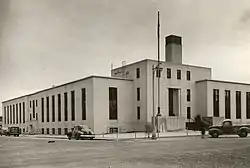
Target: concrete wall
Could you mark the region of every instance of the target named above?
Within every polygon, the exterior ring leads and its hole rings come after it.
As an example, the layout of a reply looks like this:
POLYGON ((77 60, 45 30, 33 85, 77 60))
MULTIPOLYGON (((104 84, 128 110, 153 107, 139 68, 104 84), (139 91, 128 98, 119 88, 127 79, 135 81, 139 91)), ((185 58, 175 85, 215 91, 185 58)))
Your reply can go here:
POLYGON ((147 85, 148 79, 147 60, 145 60, 132 64, 119 68, 112 70, 111 75, 117 77, 121 77, 131 79, 133 79, 133 84, 134 82, 133 89, 133 93, 132 97, 134 100, 133 108, 136 114, 138 112, 136 112, 138 105, 140 108, 140 114, 141 112, 140 120, 137 120, 137 128, 135 128, 139 131, 141 131, 145 130, 145 128, 147 121, 150 121, 151 123, 151 116, 148 116, 147 114, 148 108, 147 104, 148 100, 148 94, 147 85), (137 101, 137 88, 140 88, 140 101, 137 101), (136 78, 136 69, 139 68, 140 70, 140 78, 136 78), (123 73, 128 75, 121 75, 123 74, 118 72, 125 72, 123 73))
MULTIPOLYGON (((211 70, 210 68, 206 68, 187 65, 182 64, 175 64, 166 62, 162 62, 163 71, 162 74, 160 81, 161 85, 160 84, 161 94, 161 100, 160 104, 161 112, 163 116, 167 117, 169 116, 169 112, 168 107, 169 107, 168 92, 168 88, 173 88, 180 89, 179 92, 180 100, 179 98, 180 106, 180 116, 182 116, 186 118, 187 114, 187 107, 191 107, 191 117, 194 118, 194 117, 197 113, 196 106, 196 86, 195 81, 205 79, 211 79, 211 70), (187 103, 187 89, 191 89, 191 101, 187 103), (189 82, 186 78, 186 71, 190 71, 191 73, 191 79, 189 82), (167 68, 171 68, 171 79, 167 78, 167 68), (181 80, 177 80, 177 69, 182 71, 181 72, 181 80)), ((147 63, 147 73, 148 71, 147 80, 147 98, 148 96, 147 106, 148 112, 147 110, 148 118, 153 115, 152 114, 152 65, 157 65, 157 61, 152 60, 148 60, 147 63)), ((155 82, 155 93, 156 109, 157 107, 157 89, 158 85, 157 81, 158 79, 156 77, 155 82)))
MULTIPOLYGON (((28 104, 28 98, 29 97, 25 96, 15 100, 9 102, 3 103, 2 102, 3 119, 3 127, 7 127, 11 125, 16 125, 20 126, 22 133, 24 128, 26 133, 27 129, 26 131, 28 124, 28 109, 29 111, 28 104), (10 120, 10 109, 8 114, 7 109, 8 105, 9 107, 18 104, 18 123, 13 124, 15 123, 10 124, 10 121, 9 124, 8 124, 7 120, 11 121, 10 120), (25 118, 23 121, 23 103, 25 103, 25 118), (19 111, 19 103, 21 103, 21 116, 19 111), (5 122, 5 116, 4 107, 6 107, 6 125, 5 122), (21 117, 21 122, 20 124, 20 117, 21 117)), ((12 112, 13 113, 13 109, 12 112)), ((13 116, 13 114, 11 115, 13 116)))
POLYGON ((55 133, 58 134, 58 128, 61 128, 63 135, 64 133, 64 128, 68 128, 70 130, 74 125, 79 124, 85 124, 92 128, 94 127, 93 110, 93 80, 94 79, 91 78, 73 83, 59 87, 52 88, 44 91, 21 98, 16 99, 9 101, 3 103, 3 108, 9 105, 13 105, 13 104, 25 102, 25 108, 26 110, 25 115, 26 119, 25 124, 13 124, 5 125, 5 127, 12 125, 18 125, 21 129, 25 128, 26 131, 31 132, 30 125, 33 125, 34 129, 34 133, 41 133, 41 129, 44 128, 46 135, 46 129, 49 128, 50 130, 50 134, 52 134, 52 128, 55 128, 55 133), (87 115, 86 114, 87 120, 83 121, 81 116, 82 112, 81 107, 81 89, 86 87, 86 99, 87 97, 86 103, 87 103, 86 107, 87 115), (71 91, 75 91, 75 121, 71 120, 72 116, 71 115, 71 91), (64 110, 64 93, 67 92, 68 100, 68 121, 65 121, 64 110), (58 121, 58 94, 61 94, 61 122, 58 121), (55 122, 52 122, 52 95, 56 96, 55 97, 55 122), (41 111, 41 99, 44 98, 44 122, 42 122, 41 111), (35 116, 33 119, 33 100, 37 101, 37 107, 35 107, 35 111, 38 115, 38 121, 35 116), (46 97, 49 97, 49 122, 47 122, 47 106, 46 97), (32 114, 32 119, 30 120, 29 114, 32 114), (32 104, 30 108, 30 100, 32 104))
POLYGON ((123 80, 109 80, 101 78, 94 78, 94 92, 93 96, 94 108, 94 129, 95 133, 104 133, 108 132, 108 128, 111 127, 117 127, 119 128, 121 132, 131 131, 135 128, 136 128, 137 119, 137 115, 135 106, 134 87, 133 81, 123 80), (113 87, 117 88, 117 97, 118 105, 117 103, 118 111, 118 119, 116 120, 110 120, 109 117, 109 87, 113 87))
POLYGON ((203 83, 197 83, 196 86, 196 98, 197 96, 196 103, 196 110, 197 110, 196 114, 200 114, 202 116, 207 116, 208 107, 207 102, 208 96, 208 92, 207 83, 205 82, 201 82, 203 83))
POLYGON ((204 110, 206 105, 206 110, 205 114, 209 117, 213 117, 213 89, 219 89, 219 117, 225 117, 225 90, 230 90, 230 94, 231 114, 231 118, 234 123, 250 123, 250 119, 246 119, 246 92, 250 92, 250 85, 236 83, 219 81, 203 81, 198 83, 197 84, 197 92, 201 95, 205 95, 203 94, 207 93, 207 98, 206 103, 204 106, 205 99, 201 98, 200 97, 198 102, 197 100, 197 107, 204 110), (236 119, 236 91, 241 91, 241 119, 236 119))
POLYGON ((85 79, 49 89, 27 96, 9 101, 3 103, 3 108, 21 102, 25 102, 25 115, 26 117, 25 124, 6 124, 3 126, 18 125, 23 131, 23 128, 30 133, 41 133, 42 128, 44 129, 44 133, 47 134, 47 127, 52 135, 52 128, 55 128, 55 134, 58 134, 58 128, 61 128, 61 133, 64 134, 64 129, 68 127, 68 131, 75 125, 83 124, 88 125, 96 134, 106 132, 109 126, 117 126, 117 121, 119 122, 118 127, 123 131, 130 131, 137 128, 137 119, 136 106, 134 94, 134 84, 132 80, 117 79, 105 77, 90 77, 85 79), (117 87, 118 91, 118 120, 113 121, 109 120, 109 87, 117 87), (82 120, 82 95, 81 91, 83 87, 86 89, 86 120, 82 120), (72 121, 71 100, 71 91, 75 91, 75 121, 72 121), (65 121, 64 108, 65 107, 64 100, 64 95, 67 91, 68 105, 68 121, 65 121), (58 121, 58 94, 61 94, 61 121, 58 121), (52 96, 55 95, 55 121, 52 123, 52 96), (38 120, 36 120, 36 115, 33 119, 33 100, 37 101, 37 106, 35 105, 35 112, 38 116, 38 120), (41 112, 42 110, 41 103, 44 97, 44 122, 42 122, 41 112), (47 122, 47 103, 46 98, 49 97, 49 122, 47 122), (29 115, 32 114, 31 121, 29 115), (30 108, 30 100, 32 104, 30 108), (29 126, 32 125, 33 129, 29 126))
MULTIPOLYGON (((163 67, 162 76, 160 80, 160 86, 161 90, 160 97, 161 101, 160 105, 161 113, 163 117, 169 117, 168 106, 168 88, 174 88, 179 89, 179 103, 180 101, 179 112, 180 116, 186 117, 187 106, 191 106, 191 116, 193 117, 197 114, 196 107, 196 86, 195 81, 205 79, 211 79, 211 68, 205 68, 201 67, 165 62, 161 62, 163 67), (191 101, 187 102, 186 98, 187 96, 187 89, 191 89, 191 101), (171 80, 167 78, 167 68, 171 68, 172 74, 171 80), (186 71, 191 71, 191 80, 187 82, 186 75, 186 71), (177 80, 177 69, 181 71, 181 80, 177 80)), ((141 101, 135 101, 137 105, 141 107, 141 118, 140 122, 141 124, 141 128, 144 129, 147 122, 151 122, 153 113, 153 107, 152 103, 153 99, 152 94, 152 65, 157 66, 157 61, 148 59, 119 68, 112 70, 112 76, 117 76, 132 79, 134 80, 134 89, 140 86, 141 90, 141 101), (140 77, 138 80, 136 77, 136 68, 140 68, 140 77)), ((158 86, 157 78, 155 78, 155 93, 154 97, 155 101, 155 111, 157 114, 158 86)), ((134 97, 136 98, 136 91, 135 89, 134 97)))

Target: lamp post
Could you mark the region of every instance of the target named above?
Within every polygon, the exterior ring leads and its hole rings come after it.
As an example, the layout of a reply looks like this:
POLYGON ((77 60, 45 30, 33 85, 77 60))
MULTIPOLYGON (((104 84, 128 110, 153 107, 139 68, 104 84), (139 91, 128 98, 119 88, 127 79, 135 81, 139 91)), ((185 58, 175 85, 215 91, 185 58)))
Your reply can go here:
POLYGON ((152 139, 156 139, 156 135, 155 124, 155 108, 154 93, 154 79, 155 69, 153 64, 152 69, 152 92, 153 104, 152 102, 153 106, 152 104, 153 108, 153 114, 152 121, 153 119, 152 124, 153 122, 152 126, 153 124, 152 139))

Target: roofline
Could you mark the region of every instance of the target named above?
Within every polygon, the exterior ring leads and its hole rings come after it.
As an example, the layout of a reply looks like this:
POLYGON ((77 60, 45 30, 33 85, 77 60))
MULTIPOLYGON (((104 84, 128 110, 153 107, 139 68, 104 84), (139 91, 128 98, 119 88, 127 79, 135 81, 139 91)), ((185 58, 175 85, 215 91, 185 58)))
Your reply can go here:
MULTIPOLYGON (((175 65, 177 65, 188 66, 197 68, 210 69, 211 71, 211 68, 209 67, 199 66, 187 64, 180 64, 171 62, 161 61, 159 62, 164 63, 175 65)), ((143 62, 150 61, 158 62, 156 61, 158 60, 148 59, 145 59, 135 62, 132 63, 127 65, 112 69, 113 70, 117 70, 121 68, 129 66, 143 62)))
POLYGON ((113 77, 99 76, 94 75, 90 76, 83 78, 73 81, 69 82, 53 87, 45 89, 29 94, 21 96, 11 99, 1 102, 4 103, 18 99, 23 98, 29 96, 30 96, 43 92, 57 88, 62 87, 66 85, 67 85, 78 82, 89 79, 93 78, 97 78, 110 79, 118 80, 133 81, 133 79, 123 78, 117 77, 113 77))
POLYGON ((150 59, 144 59, 139 61, 133 62, 132 63, 122 66, 112 69, 113 70, 117 70, 121 68, 129 66, 143 62, 145 62, 149 60, 150 59))
POLYGON ((248 83, 235 82, 229 81, 215 80, 203 79, 205 80, 200 80, 195 82, 197 83, 206 82, 212 82, 225 83, 233 84, 246 85, 250 86, 250 84, 248 83))

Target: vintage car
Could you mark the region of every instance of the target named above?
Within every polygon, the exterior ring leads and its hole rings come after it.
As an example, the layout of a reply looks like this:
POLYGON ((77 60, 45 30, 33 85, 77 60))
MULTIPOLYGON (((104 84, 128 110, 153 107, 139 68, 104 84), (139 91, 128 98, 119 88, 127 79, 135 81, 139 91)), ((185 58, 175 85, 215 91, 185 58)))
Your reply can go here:
POLYGON ((19 131, 19 127, 15 126, 12 126, 8 127, 8 128, 5 134, 7 136, 14 135, 15 136, 19 136, 20 132, 19 131))
POLYGON ((3 126, 0 130, 0 135, 3 136, 1 135, 6 135, 6 133, 8 129, 9 128, 4 128, 3 126))
POLYGON ((247 137, 248 133, 250 133, 250 125, 233 125, 232 121, 228 119, 227 119, 222 122, 221 126, 213 126, 209 127, 209 134, 214 138, 218 138, 220 134, 221 135, 239 135, 241 137, 247 137))
POLYGON ((95 135, 88 126, 84 125, 79 125, 75 126, 71 129, 73 130, 69 132, 68 131, 67 136, 69 140, 74 139, 78 140, 81 139, 94 139, 95 137, 95 135))

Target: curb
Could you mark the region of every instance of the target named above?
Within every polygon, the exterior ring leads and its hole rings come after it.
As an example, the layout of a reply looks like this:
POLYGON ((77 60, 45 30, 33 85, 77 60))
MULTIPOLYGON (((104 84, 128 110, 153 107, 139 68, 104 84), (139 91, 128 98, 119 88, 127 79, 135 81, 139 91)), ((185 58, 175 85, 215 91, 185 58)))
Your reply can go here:
MULTIPOLYGON (((141 139, 148 140, 152 138, 139 137, 137 138, 112 138, 109 139, 105 138, 97 138, 93 139, 96 141, 97 140, 114 141, 121 141, 134 140, 141 139)), ((178 135, 176 136, 163 136, 158 138, 158 139, 171 138, 177 138, 192 137, 196 137, 201 135, 178 135)), ((40 138, 55 139, 69 139, 66 137, 46 137, 38 136, 34 138, 40 138)))

